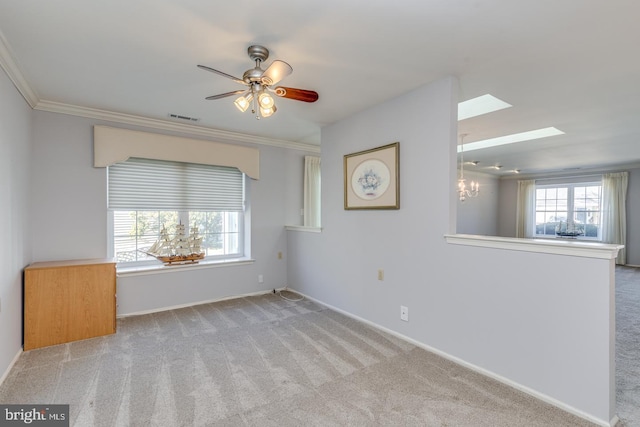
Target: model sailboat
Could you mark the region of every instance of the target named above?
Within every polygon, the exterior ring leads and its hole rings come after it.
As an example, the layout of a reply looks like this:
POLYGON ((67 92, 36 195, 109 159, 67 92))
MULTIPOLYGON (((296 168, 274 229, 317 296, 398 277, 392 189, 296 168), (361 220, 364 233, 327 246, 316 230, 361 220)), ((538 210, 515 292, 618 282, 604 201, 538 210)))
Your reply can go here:
POLYGON ((170 236, 164 225, 160 232, 160 237, 145 253, 154 257, 168 265, 187 264, 197 263, 205 257, 205 253, 201 250, 202 239, 199 235, 198 228, 195 226, 191 227, 188 237, 185 232, 185 225, 180 223, 176 225, 176 230, 173 237, 170 236))

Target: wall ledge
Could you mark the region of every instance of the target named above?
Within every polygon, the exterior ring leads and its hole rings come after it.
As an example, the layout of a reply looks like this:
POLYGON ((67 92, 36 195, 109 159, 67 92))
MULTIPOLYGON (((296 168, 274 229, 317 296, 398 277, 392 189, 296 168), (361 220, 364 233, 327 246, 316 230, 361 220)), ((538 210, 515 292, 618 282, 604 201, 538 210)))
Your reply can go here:
POLYGON ((591 242, 568 240, 532 239, 508 238, 504 237, 460 234, 447 234, 443 236, 449 244, 484 247, 498 249, 564 255, 580 257, 604 259, 616 259, 619 250, 625 246, 623 245, 609 244, 597 242, 591 242))
POLYGON ((290 231, 310 232, 313 233, 321 233, 323 228, 319 227, 313 227, 299 226, 287 225, 289 226, 285 226, 285 230, 290 231))

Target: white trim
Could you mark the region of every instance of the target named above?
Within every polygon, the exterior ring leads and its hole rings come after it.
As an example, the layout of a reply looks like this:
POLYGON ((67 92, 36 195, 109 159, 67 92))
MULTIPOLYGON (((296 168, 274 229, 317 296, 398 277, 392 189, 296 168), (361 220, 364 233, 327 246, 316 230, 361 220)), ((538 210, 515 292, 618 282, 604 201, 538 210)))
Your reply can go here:
POLYGON ((1 386, 9 375, 10 372, 21 355, 22 355, 23 351, 22 347, 21 347, 14 358, 13 359, 10 363, 0 379, 0 386, 1 386))
POLYGON ((613 427, 619 418, 616 416, 609 422, 602 420, 540 392, 522 385, 502 376, 456 357, 423 343, 392 330, 333 306, 325 303, 289 287, 292 290, 310 300, 340 313, 346 316, 359 321, 396 337, 457 364, 525 393, 542 401, 588 421, 604 427, 613 427))
POLYGON ((29 85, 15 60, 14 61, 15 55, 13 55, 10 46, 3 33, 0 30, 0 65, 14 85, 30 106, 34 109, 38 101, 38 95, 29 85))
POLYGON ((550 171, 542 173, 523 173, 511 175, 496 175, 501 179, 507 180, 536 179, 550 179, 568 177, 577 177, 593 175, 603 175, 601 174, 640 168, 640 162, 639 162, 609 166, 605 166, 566 171, 550 171))
POLYGON ((194 302, 188 303, 172 306, 141 311, 132 313, 124 314, 118 314, 116 318, 124 318, 132 316, 144 315, 149 314, 166 311, 184 308, 194 306, 213 303, 222 301, 254 296, 263 295, 269 294, 275 291, 285 290, 287 288, 285 287, 268 290, 249 293, 224 297, 208 300, 194 302))
POLYGON ((448 234, 444 236, 448 244, 453 244, 519 251, 532 252, 591 258, 606 259, 615 259, 620 249, 624 247, 623 245, 609 244, 588 241, 539 239, 529 239, 509 238, 492 236, 470 235, 460 234, 450 235, 448 234))
POLYGON ((149 275, 161 274, 178 272, 187 269, 191 270, 196 269, 201 269, 227 267, 252 264, 256 261, 252 259, 226 259, 222 260, 200 261, 199 263, 191 264, 173 265, 169 266, 162 264, 156 264, 133 267, 117 267, 117 277, 125 277, 149 275))
POLYGON ((240 133, 192 125, 122 113, 86 107, 77 106, 53 101, 39 100, 33 109, 37 110, 57 113, 89 118, 156 129, 170 131, 199 136, 215 138, 220 140, 255 144, 300 150, 316 153, 320 152, 319 146, 240 133))
POLYGON ((287 225, 284 230, 291 231, 307 232, 314 233, 321 233, 323 228, 319 227, 312 227, 300 226, 287 225))

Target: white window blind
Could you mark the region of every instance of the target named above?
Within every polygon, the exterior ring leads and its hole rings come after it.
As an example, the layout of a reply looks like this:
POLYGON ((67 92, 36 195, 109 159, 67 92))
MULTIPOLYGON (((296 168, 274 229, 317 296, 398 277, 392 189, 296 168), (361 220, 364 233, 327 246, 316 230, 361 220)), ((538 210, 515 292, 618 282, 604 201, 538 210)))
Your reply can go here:
POLYGON ((243 211, 243 174, 236 168, 135 158, 108 167, 108 209, 155 210, 188 210, 243 211))

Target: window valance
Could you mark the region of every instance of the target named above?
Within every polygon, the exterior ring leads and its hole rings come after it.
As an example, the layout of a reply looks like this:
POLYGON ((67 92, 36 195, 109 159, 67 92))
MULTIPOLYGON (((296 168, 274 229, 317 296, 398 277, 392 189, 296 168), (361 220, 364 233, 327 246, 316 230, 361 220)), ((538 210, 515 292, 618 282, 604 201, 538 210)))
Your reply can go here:
POLYGON ((116 163, 123 162, 130 158, 140 158, 222 166, 235 167, 253 179, 259 179, 259 150, 254 148, 195 139, 103 126, 94 126, 94 167, 106 167, 116 163))

